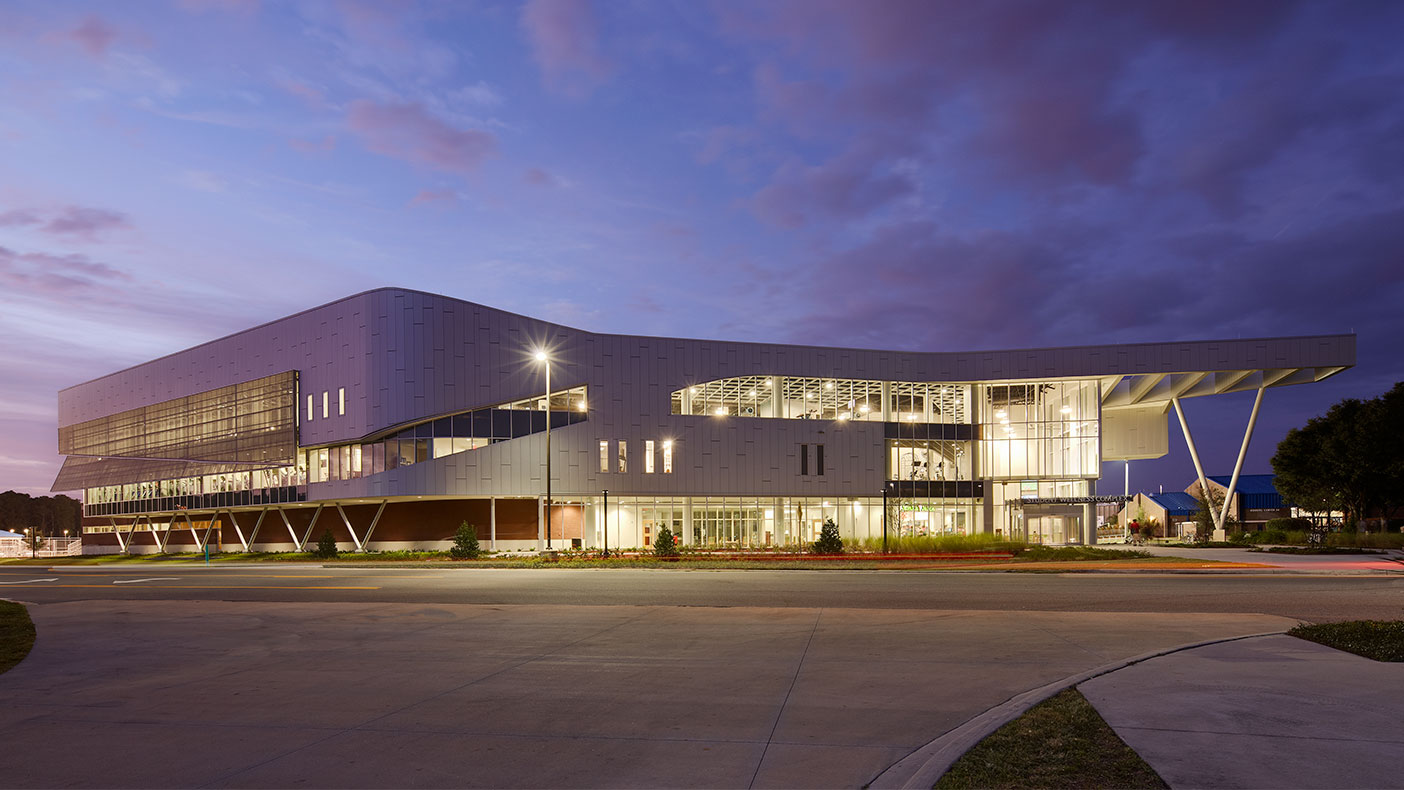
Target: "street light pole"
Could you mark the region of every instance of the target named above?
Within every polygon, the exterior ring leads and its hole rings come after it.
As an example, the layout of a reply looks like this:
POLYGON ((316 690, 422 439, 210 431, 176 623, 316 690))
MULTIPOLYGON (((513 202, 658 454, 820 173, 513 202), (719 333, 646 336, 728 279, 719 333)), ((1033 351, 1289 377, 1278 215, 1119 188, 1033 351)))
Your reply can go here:
POLYGON ((888 491, 889 485, 885 483, 882 490, 883 512, 883 554, 888 553, 888 491))
POLYGON ((603 557, 607 559, 609 555, 607 543, 608 531, 608 490, 604 488, 603 493, 603 557))
POLYGON ((552 506, 551 483, 552 474, 551 465, 551 433, 550 402, 551 392, 550 377, 551 371, 549 355, 543 350, 539 350, 534 357, 545 365, 546 393, 546 429, 545 433, 546 453, 546 501, 545 505, 546 525, 546 549, 551 550, 552 506))

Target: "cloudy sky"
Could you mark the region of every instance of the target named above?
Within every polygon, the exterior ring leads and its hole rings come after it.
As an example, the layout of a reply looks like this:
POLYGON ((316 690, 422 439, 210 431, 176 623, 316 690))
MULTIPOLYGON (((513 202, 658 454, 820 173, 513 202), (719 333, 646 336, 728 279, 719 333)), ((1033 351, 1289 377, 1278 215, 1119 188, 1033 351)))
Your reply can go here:
MULTIPOLYGON (((1325 383, 1269 392, 1246 471, 1262 473, 1281 434, 1343 397, 1374 397, 1404 375, 1404 3, 1177 2, 584 2, 293 2, 226 0, 109 3, 7 1, 0 16, 0 488, 46 492, 55 474, 55 392, 64 386, 342 296, 385 284, 421 288, 596 331, 921 350, 942 350, 1358 332, 1360 366, 1325 383)), ((1252 395, 1186 402, 1213 472, 1230 472, 1252 395)), ((1131 465, 1133 487, 1183 488, 1194 474, 1175 429, 1168 458, 1131 465)), ((1121 489, 1121 465, 1107 465, 1104 492, 1121 489)))

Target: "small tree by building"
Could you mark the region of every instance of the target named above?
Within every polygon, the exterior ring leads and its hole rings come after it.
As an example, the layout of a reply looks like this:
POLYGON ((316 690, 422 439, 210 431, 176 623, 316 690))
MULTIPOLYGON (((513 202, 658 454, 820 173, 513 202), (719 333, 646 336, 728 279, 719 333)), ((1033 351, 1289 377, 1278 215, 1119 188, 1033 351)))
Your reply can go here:
POLYGON ((678 555, 678 549, 674 535, 668 527, 663 527, 658 532, 653 545, 653 552, 656 557, 674 557, 678 555))
POLYGON ((456 559, 477 559, 481 553, 480 544, 476 534, 476 527, 463 521, 455 534, 453 544, 449 554, 456 559))
POLYGON ((843 554, 844 548, 838 527, 833 519, 829 518, 824 521, 819 539, 812 546, 812 551, 817 554, 826 555, 843 554))
POLYGON ((312 553, 315 557, 322 558, 336 558, 339 554, 339 550, 335 539, 330 529, 324 529, 320 536, 316 547, 312 553))
MULTIPOLYGON (((1195 543, 1209 543, 1213 538, 1215 527, 1214 519, 1216 514, 1222 510, 1224 494, 1218 490, 1211 487, 1206 491, 1201 489, 1196 496, 1199 505, 1193 517, 1196 528, 1195 533, 1195 543)), ((1235 530, 1239 523, 1230 515, 1226 515, 1223 526, 1227 533, 1235 530)))

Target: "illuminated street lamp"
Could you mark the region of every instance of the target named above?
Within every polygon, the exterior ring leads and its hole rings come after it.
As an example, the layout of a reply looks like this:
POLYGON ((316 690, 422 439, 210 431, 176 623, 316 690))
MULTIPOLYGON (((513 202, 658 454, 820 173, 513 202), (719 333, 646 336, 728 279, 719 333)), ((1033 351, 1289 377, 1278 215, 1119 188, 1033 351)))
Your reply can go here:
POLYGON ((550 399, 551 395, 550 376, 550 359, 545 349, 538 349, 534 356, 536 361, 543 364, 545 368, 546 390, 546 429, 545 434, 546 452, 546 500, 545 504, 546 526, 546 549, 551 549, 552 506, 551 485, 551 436, 550 399))

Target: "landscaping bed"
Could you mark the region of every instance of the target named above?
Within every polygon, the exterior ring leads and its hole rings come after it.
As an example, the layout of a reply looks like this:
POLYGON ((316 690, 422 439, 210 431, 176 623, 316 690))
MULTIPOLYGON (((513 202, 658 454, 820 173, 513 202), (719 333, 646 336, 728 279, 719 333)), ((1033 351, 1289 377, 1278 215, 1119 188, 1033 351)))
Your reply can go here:
POLYGON ((1389 662, 1404 662, 1404 621, 1377 621, 1365 620, 1304 625, 1289 630, 1288 635, 1311 641, 1378 661, 1389 662))
POLYGON ((971 788, 1167 788, 1165 782, 1116 733, 1076 689, 1068 689, 1030 709, 1027 713, 995 731, 962 756, 933 786, 938 789, 971 788))

